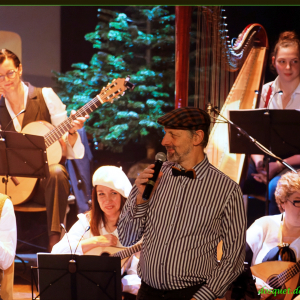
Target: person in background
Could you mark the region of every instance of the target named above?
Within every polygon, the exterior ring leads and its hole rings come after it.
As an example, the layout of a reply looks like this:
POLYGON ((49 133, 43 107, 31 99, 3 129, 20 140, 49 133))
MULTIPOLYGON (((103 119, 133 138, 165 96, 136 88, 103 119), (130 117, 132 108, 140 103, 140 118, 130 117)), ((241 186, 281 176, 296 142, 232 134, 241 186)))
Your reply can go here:
MULTIPOLYGON (((0 52, 0 126, 2 130, 21 132, 22 128, 31 122, 43 120, 56 126, 63 122, 67 117, 66 107, 51 88, 37 88, 28 83, 21 80, 23 69, 22 65, 18 57, 12 51, 3 48, 0 52), (23 113, 19 114, 23 109, 27 110, 23 113)), ((64 221, 70 189, 69 178, 68 174, 64 166, 60 164, 53 164, 49 166, 50 177, 47 179, 40 179, 35 189, 34 195, 31 200, 40 204, 46 205, 49 240, 48 251, 50 252, 53 245, 60 240, 61 232, 60 224, 64 221)), ((75 118, 72 123, 73 127, 64 136, 64 140, 66 144, 67 155, 67 159, 82 158, 84 154, 84 148, 77 130, 83 127, 83 125, 88 116, 75 118)), ((75 110, 71 114, 75 115, 75 110)))
MULTIPOLYGON (((92 193, 92 206, 91 211, 78 215, 78 221, 72 227, 68 233, 53 247, 52 252, 54 254, 72 253, 81 255, 86 253, 97 247, 111 247, 112 253, 124 249, 118 238, 117 225, 120 213, 132 188, 131 183, 121 168, 114 166, 102 166, 95 171, 92 181, 94 187, 92 193)), ((128 274, 122 280, 124 292, 133 293, 137 294, 140 284, 140 279, 138 278, 136 269, 140 254, 136 253, 131 257, 123 271, 128 274)))
MULTIPOLYGON (((263 86, 259 107, 271 109, 300 109, 300 41, 297 35, 292 31, 287 31, 280 34, 279 38, 274 48, 271 67, 278 75, 274 81, 267 83, 263 86)), ((267 178, 266 177, 266 169, 264 165, 264 155, 251 155, 251 159, 247 177, 243 190, 243 194, 265 194, 267 178)), ((280 213, 276 203, 274 194, 279 177, 290 170, 278 161, 271 160, 269 164, 269 181, 270 179, 268 194, 269 192, 269 213, 271 215, 280 213)), ((288 157, 282 157, 284 161, 295 168, 300 167, 300 155, 295 155, 288 157)))
MULTIPOLYGON (((249 265, 256 265, 268 261, 275 261, 279 260, 297 262, 300 258, 300 174, 299 169, 297 174, 293 172, 289 172, 283 175, 278 182, 275 193, 276 203, 282 214, 267 216, 258 219, 248 228, 246 235, 246 260, 249 265)), ((263 287, 270 289, 266 283, 259 278, 256 278, 256 286, 258 291, 263 287)), ((270 294, 261 294, 263 299, 270 294)))
POLYGON ((0 194, 0 269, 5 270, 11 266, 13 262, 15 257, 16 245, 17 234, 16 227, 16 220, 13 206, 11 201, 6 195, 0 194))
POLYGON ((13 264, 16 252, 17 231, 16 226, 16 220, 13 205, 10 199, 5 195, 0 193, 0 299, 9 300, 13 300, 13 296, 14 266, 13 264))

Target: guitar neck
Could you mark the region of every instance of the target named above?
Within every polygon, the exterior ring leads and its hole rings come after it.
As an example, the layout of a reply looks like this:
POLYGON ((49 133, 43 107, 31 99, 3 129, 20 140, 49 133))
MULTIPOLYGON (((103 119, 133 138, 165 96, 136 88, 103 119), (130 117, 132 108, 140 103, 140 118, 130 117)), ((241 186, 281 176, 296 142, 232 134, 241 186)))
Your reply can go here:
POLYGON ((92 112, 99 107, 102 103, 100 99, 97 96, 94 98, 77 111, 75 115, 73 115, 68 118, 58 126, 53 129, 44 136, 45 140, 46 148, 47 148, 57 141, 60 138, 73 127, 72 122, 74 120, 79 117, 83 117, 88 114, 92 112))
POLYGON ((135 253, 141 251, 142 245, 142 243, 139 243, 135 245, 128 248, 115 253, 110 256, 115 257, 120 257, 121 259, 121 260, 125 258, 130 256, 135 253))
MULTIPOLYGON (((299 273, 300 269, 300 259, 296 264, 287 269, 278 275, 276 276, 276 280, 280 286, 281 286, 291 279, 292 278, 298 273, 299 273)), ((275 278, 271 279, 274 280, 274 279, 275 278)))
POLYGON ((60 138, 73 127, 72 125, 72 121, 79 117, 83 117, 88 114, 89 114, 99 107, 102 103, 107 102, 111 102, 115 97, 119 98, 121 93, 123 95, 125 90, 128 89, 133 90, 135 86, 129 82, 129 75, 125 78, 121 78, 115 79, 111 82, 113 83, 108 84, 106 88, 103 88, 101 92, 94 98, 77 111, 76 114, 71 116, 63 122, 60 125, 49 132, 44 136, 46 147, 47 148, 57 141, 60 138))

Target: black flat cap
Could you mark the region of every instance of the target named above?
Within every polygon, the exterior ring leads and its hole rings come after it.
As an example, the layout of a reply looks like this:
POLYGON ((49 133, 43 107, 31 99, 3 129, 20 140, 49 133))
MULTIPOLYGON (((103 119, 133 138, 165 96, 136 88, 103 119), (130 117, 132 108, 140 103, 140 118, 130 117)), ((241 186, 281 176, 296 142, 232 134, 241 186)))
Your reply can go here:
POLYGON ((193 107, 182 107, 184 108, 179 108, 172 111, 159 118, 158 118, 157 122, 165 127, 172 129, 195 130, 197 130, 204 126, 210 127, 210 117, 208 113, 201 109, 193 107))

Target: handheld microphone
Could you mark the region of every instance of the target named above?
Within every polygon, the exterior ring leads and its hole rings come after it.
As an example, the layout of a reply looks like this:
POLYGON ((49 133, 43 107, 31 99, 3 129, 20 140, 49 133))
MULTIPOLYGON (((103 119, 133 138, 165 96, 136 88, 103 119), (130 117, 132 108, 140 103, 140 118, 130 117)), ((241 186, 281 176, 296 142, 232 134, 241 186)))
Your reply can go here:
POLYGON ((147 183, 144 191, 142 197, 142 199, 146 201, 150 199, 149 198, 151 194, 156 181, 163 163, 164 162, 166 161, 166 157, 165 153, 161 152, 160 152, 156 154, 155 159, 155 164, 153 177, 150 179, 149 179, 147 183))
POLYGON ((16 116, 12 118, 7 125, 4 130, 4 132, 15 118, 16 118, 21 114, 25 113, 26 111, 26 109, 21 110, 17 115, 14 115, 16 116))

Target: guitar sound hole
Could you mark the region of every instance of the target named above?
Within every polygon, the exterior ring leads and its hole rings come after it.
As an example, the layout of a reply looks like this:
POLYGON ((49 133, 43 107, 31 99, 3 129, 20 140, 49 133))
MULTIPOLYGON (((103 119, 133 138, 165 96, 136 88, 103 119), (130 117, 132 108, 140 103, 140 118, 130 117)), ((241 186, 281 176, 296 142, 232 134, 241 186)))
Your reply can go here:
POLYGON ((100 255, 103 256, 109 256, 111 255, 107 252, 104 252, 100 255))

